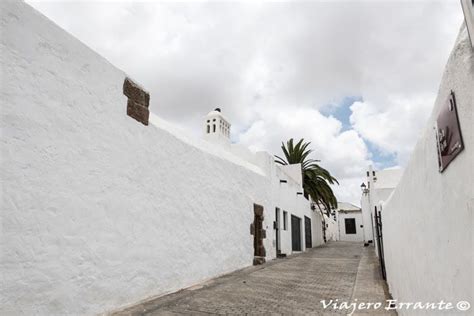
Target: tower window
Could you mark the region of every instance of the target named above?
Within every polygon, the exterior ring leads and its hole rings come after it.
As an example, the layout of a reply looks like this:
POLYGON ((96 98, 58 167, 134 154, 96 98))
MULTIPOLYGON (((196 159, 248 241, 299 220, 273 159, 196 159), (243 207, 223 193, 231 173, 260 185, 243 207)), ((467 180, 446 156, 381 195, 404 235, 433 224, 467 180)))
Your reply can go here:
POLYGON ((207 125, 207 132, 209 135, 210 131, 210 127, 211 126, 207 125))
POLYGON ((213 131, 215 134, 216 130, 216 124, 213 124, 213 131))

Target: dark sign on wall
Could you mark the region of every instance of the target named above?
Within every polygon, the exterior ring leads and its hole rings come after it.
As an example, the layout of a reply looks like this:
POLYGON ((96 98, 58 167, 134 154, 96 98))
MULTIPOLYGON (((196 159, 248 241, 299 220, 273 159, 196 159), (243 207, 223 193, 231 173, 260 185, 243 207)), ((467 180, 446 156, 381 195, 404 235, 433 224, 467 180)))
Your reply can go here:
POLYGON ((448 99, 441 109, 437 119, 436 131, 438 155, 439 171, 443 172, 451 162, 464 148, 457 112, 456 103, 454 92, 451 91, 448 99))

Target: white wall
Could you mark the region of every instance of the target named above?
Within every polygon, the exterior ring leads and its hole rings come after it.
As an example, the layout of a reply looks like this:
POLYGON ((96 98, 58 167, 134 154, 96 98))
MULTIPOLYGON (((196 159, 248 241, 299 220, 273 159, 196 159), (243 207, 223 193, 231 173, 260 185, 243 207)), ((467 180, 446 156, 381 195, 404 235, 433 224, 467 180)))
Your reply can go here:
MULTIPOLYGON (((429 302, 444 302, 471 301, 471 311, 465 314, 472 314, 474 301, 473 292, 473 233, 474 223, 473 216, 474 186, 473 181, 474 141, 473 137, 474 75, 474 56, 465 27, 463 26, 446 66, 432 114, 421 137, 418 141, 402 179, 391 197, 386 203, 382 212, 385 259, 389 288, 394 298, 406 302, 418 301, 429 302), (437 150, 433 126, 441 107, 445 104, 451 90, 455 92, 458 114, 465 148, 443 173, 438 173, 437 150)), ((432 315, 432 311, 408 310, 400 310, 399 315, 432 315)), ((439 312, 446 316, 455 312, 439 312)))
MULTIPOLYGON (((274 165, 273 171, 274 175, 272 182, 273 186, 273 196, 272 201, 274 201, 276 207, 280 208, 280 226, 281 248, 281 252, 288 255, 292 254, 291 214, 301 219, 301 227, 300 231, 302 247, 303 252, 305 249, 305 235, 304 216, 311 218, 312 232, 312 246, 315 247, 323 243, 320 224, 321 218, 319 212, 310 210, 310 202, 305 199, 303 195, 298 195, 297 192, 302 192, 301 183, 296 177, 294 170, 294 166, 286 166, 274 165), (283 230, 283 212, 287 211, 287 229, 283 230), (280 180, 285 180, 287 183, 281 183, 280 180)), ((276 246, 276 231, 273 229, 273 236, 276 246)), ((273 211, 273 221, 274 219, 274 209, 273 211)), ((300 172, 300 179, 301 177, 301 170, 300 172)))
POLYGON ((371 165, 369 166, 365 183, 367 192, 363 193, 361 197, 361 203, 364 231, 364 241, 366 242, 373 241, 377 248, 377 245, 375 241, 376 235, 374 216, 375 214, 375 209, 379 210, 379 205, 388 199, 399 182, 404 170, 399 168, 395 168, 380 170, 373 170, 371 165))
MULTIPOLYGON (((127 98, 122 94, 122 86, 126 75, 24 3, 18 2, 0 2, 2 82, 0 96, 2 101, 1 122, 1 142, 2 158, 0 177, 2 182, 0 314, 96 314, 135 302, 150 296, 159 295, 253 264, 253 238, 250 234, 250 225, 253 221, 253 203, 263 204, 267 237, 264 241, 268 260, 275 257, 273 221, 276 206, 288 211, 289 229, 291 214, 311 217, 316 228, 318 215, 309 209, 309 202, 297 193, 301 188, 290 176, 284 189, 278 179, 285 174, 274 165, 272 155, 257 153, 254 159, 244 160, 216 145, 189 137, 167 122, 152 114, 147 127, 126 115, 127 98)), ((321 233, 313 230, 314 247, 321 233)), ((158 97, 151 95, 151 103, 158 97)), ((304 250, 304 228, 302 238, 304 250)))
POLYGON ((317 209, 313 212, 314 218, 313 216, 314 220, 312 221, 313 227, 313 247, 315 247, 324 244, 323 227, 323 217, 320 213, 318 209, 317 209))
POLYGON ((374 238, 373 219, 373 214, 372 209, 370 203, 369 195, 367 194, 363 194, 361 198, 361 207, 363 220, 364 240, 367 243, 371 241, 374 242, 374 238))
POLYGON ((364 224, 363 223, 362 212, 349 212, 345 213, 341 212, 338 212, 338 221, 339 241, 349 241, 360 242, 364 241, 364 231, 363 227, 359 227, 364 224), (355 219, 356 229, 356 234, 346 234, 345 225, 345 218, 351 218, 355 219))
POLYGON ((332 215, 329 217, 325 216, 326 224, 327 224, 326 235, 327 241, 335 241, 339 240, 339 229, 337 221, 334 220, 332 215))

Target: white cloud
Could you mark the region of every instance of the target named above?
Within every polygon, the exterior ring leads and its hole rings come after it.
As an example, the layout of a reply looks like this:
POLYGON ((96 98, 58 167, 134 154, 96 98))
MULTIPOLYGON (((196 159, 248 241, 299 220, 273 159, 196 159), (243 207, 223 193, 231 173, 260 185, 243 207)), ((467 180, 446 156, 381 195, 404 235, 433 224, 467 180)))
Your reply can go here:
POLYGON ((281 142, 293 137, 296 141, 302 138, 312 143, 311 147, 314 151, 312 158, 321 160, 321 165, 329 170, 339 179, 360 176, 361 171, 370 163, 366 146, 361 137, 354 130, 342 131, 341 122, 332 117, 325 117, 317 110, 309 108, 279 108, 278 111, 266 110, 259 112, 260 119, 252 124, 250 128, 240 134, 239 142, 250 147, 255 150, 268 150, 272 153, 281 155, 281 142))
POLYGON ((350 118, 353 128, 364 138, 377 145, 384 153, 396 153, 399 164, 404 165, 407 161, 410 155, 411 151, 417 140, 422 127, 424 126, 434 100, 434 95, 418 95, 408 99, 403 99, 395 97, 386 97, 387 106, 382 107, 378 107, 374 104, 369 102, 355 102, 351 107, 352 114, 350 118))
POLYGON ((370 156, 362 137, 374 143, 384 152, 396 153, 400 164, 405 163, 429 112, 441 77, 442 70, 462 20, 462 11, 458 1, 349 2, 178 2, 33 2, 36 8, 133 77, 151 92, 151 110, 158 115, 175 122, 199 135, 202 116, 218 105, 233 124, 233 137, 252 147, 278 153, 280 141, 301 137, 313 142, 316 157, 342 181, 338 190, 341 199, 357 202, 366 164, 370 162, 370 156), (364 101, 352 106, 353 130, 342 131, 339 120, 322 116, 318 110, 349 95, 361 95, 364 101))

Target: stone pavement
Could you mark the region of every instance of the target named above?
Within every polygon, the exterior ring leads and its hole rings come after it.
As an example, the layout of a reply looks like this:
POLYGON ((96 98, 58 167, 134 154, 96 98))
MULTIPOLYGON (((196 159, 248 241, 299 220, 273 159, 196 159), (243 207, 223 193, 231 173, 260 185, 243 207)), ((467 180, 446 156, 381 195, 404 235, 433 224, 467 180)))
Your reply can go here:
MULTIPOLYGON (((373 247, 363 247, 362 243, 340 242, 330 242, 330 243, 284 259, 277 259, 260 266, 246 268, 212 280, 203 284, 139 304, 116 313, 113 315, 184 315, 219 314, 269 314, 331 315, 335 314, 348 315, 353 308, 334 309, 330 307, 324 309, 321 300, 353 303, 369 303, 382 302, 384 307, 387 295, 385 283, 381 278, 378 262, 373 247)), ((371 314, 376 315, 396 315, 396 313, 386 311, 382 308, 356 311, 353 315, 371 314)))

